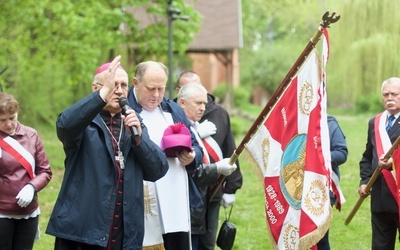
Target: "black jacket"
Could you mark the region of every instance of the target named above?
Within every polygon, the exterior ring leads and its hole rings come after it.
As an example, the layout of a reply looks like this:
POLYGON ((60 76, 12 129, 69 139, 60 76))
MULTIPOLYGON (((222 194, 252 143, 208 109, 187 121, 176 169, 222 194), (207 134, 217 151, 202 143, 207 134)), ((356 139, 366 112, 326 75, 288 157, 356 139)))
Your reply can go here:
POLYGON ((209 186, 216 184, 218 180, 218 176, 216 164, 212 163, 213 164, 203 164, 201 165, 193 171, 190 171, 190 174, 193 179, 202 198, 203 205, 196 208, 191 208, 190 214, 191 216, 191 234, 203 234, 207 231, 206 222, 206 207, 208 203, 208 196, 209 186))
MULTIPOLYGON (((378 166, 379 156, 377 155, 375 135, 375 129, 377 129, 374 124, 376 117, 369 119, 368 128, 368 136, 365 150, 362 156, 360 163, 360 176, 361 178, 360 185, 367 184, 376 168, 378 166)), ((381 173, 372 187, 370 205, 371 203, 371 212, 378 213, 386 212, 391 213, 398 213, 398 206, 396 201, 391 193, 387 184, 382 174, 381 173)), ((393 124, 392 128, 389 132, 389 137, 392 144, 400 135, 400 119, 397 119, 393 124)))
MULTIPOLYGON (((208 101, 205 112, 202 118, 199 122, 206 120, 213 122, 217 128, 217 133, 211 136, 217 143, 221 149, 224 158, 230 158, 236 148, 235 140, 231 128, 229 115, 223 107, 215 102, 215 97, 208 93, 208 101)), ((212 166, 205 170, 201 176, 198 171, 194 179, 203 198, 204 206, 191 211, 191 218, 192 234, 201 234, 206 232, 206 207, 209 201, 212 191, 212 187, 218 182, 218 175, 216 172, 216 168, 213 163, 212 166)), ((212 200, 214 202, 220 202, 222 198, 222 193, 233 194, 242 186, 242 176, 238 161, 236 161, 237 168, 231 175, 226 177, 223 183, 216 193, 212 200)), ((210 156, 210 162, 214 163, 217 161, 210 156)))
MULTIPOLYGON (((218 175, 216 170, 215 161, 211 156, 209 161, 213 164, 199 166, 195 171, 191 171, 191 175, 202 197, 204 205, 196 208, 191 208, 191 224, 192 234, 204 234, 206 231, 206 209, 211 193, 212 187, 218 183, 218 175)), ((236 148, 235 141, 231 128, 229 115, 223 107, 215 102, 215 98, 212 94, 207 94, 208 101, 204 115, 199 122, 206 120, 213 122, 217 128, 217 133, 211 136, 217 143, 221 149, 224 158, 230 158, 236 148)), ((239 162, 236 161, 237 168, 230 176, 226 177, 223 183, 216 193, 212 200, 214 202, 220 202, 222 198, 222 193, 234 194, 242 185, 242 175, 239 166, 239 162)), ((176 103, 177 98, 173 99, 176 103)))
MULTIPOLYGON (((231 128, 230 122, 230 118, 228 112, 220 105, 215 102, 215 98, 212 94, 208 94, 208 102, 206 106, 206 110, 203 116, 200 121, 200 123, 207 119, 212 122, 216 125, 217 129, 217 133, 211 136, 218 144, 222 150, 223 158, 230 158, 236 148, 235 140, 231 128)), ((224 182, 222 186, 213 198, 213 201, 221 201, 223 193, 234 194, 242 185, 242 174, 240 170, 239 162, 237 160, 236 164, 238 168, 230 175, 226 177, 224 182)), ((211 158, 212 163, 215 161, 211 158)))

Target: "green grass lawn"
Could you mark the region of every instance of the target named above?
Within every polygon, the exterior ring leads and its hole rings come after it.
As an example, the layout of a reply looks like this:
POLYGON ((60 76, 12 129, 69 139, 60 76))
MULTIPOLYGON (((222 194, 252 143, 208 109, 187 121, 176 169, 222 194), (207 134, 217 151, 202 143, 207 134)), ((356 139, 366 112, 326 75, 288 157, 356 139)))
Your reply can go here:
MULTIPOLYGON (((336 117, 346 135, 349 150, 349 154, 347 162, 341 166, 341 186, 347 201, 343 206, 341 213, 335 210, 334 212, 330 230, 330 241, 332 249, 348 250, 359 249, 357 250, 370 249, 371 235, 369 206, 370 198, 366 199, 348 226, 344 226, 344 222, 358 199, 357 191, 359 182, 359 170, 358 163, 360 159, 366 143, 368 115, 350 115, 337 114, 336 117)), ((237 232, 234 249, 246 250, 273 249, 269 240, 264 210, 264 196, 262 183, 258 179, 251 167, 241 155, 239 158, 244 179, 243 186, 237 193, 235 206, 232 213, 231 220, 237 227, 237 232)), ((62 179, 64 154, 61 145, 55 135, 55 131, 49 130, 42 131, 38 130, 41 136, 52 166, 53 174, 53 179, 46 188, 39 193, 39 199, 42 212, 40 219, 41 234, 41 238, 35 245, 34 249, 40 250, 53 249, 54 237, 44 234, 50 213, 55 202, 62 179)), ((221 209, 220 222, 224 217, 224 210, 221 209)), ((395 248, 400 250, 400 244, 395 248)), ((236 138, 240 142, 243 138, 236 138)))

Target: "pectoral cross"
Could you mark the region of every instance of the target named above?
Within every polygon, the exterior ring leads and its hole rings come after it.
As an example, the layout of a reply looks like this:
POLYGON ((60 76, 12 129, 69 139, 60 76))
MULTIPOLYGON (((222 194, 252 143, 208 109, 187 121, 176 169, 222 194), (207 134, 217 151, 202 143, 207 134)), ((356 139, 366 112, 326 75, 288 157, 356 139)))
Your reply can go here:
POLYGON ((120 168, 123 169, 124 169, 125 165, 124 167, 124 157, 121 151, 118 151, 118 155, 116 157, 115 155, 115 160, 119 162, 120 164, 120 168))

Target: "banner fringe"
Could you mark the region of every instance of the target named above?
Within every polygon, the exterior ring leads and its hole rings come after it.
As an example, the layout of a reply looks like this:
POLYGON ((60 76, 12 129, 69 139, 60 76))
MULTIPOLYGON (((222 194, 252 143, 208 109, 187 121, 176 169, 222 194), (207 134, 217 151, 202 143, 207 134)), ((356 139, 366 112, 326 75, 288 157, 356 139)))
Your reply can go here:
POLYGON ((299 249, 302 250, 307 250, 318 243, 324 236, 328 230, 329 230, 331 221, 333 217, 332 211, 332 207, 330 207, 329 210, 329 215, 327 218, 327 220, 314 231, 313 230, 312 234, 306 235, 300 238, 299 245, 299 249))
POLYGON ((245 147, 243 151, 244 157, 246 161, 250 164, 253 170, 256 174, 258 178, 263 185, 264 187, 264 175, 261 170, 260 168, 254 159, 251 154, 246 147, 245 147))
MULTIPOLYGON (((243 155, 245 159, 251 166, 257 177, 260 181, 262 183, 263 189, 265 189, 264 176, 255 160, 254 159, 251 154, 246 147, 245 147, 243 151, 243 155)), ((275 242, 271 229, 268 222, 266 222, 266 224, 268 235, 270 242, 275 242)), ((276 244, 271 244, 273 250, 278 250, 278 248, 276 244)), ((265 208, 264 210, 265 220, 267 220, 265 212, 265 208)), ((263 193, 265 197, 265 190, 263 193)))

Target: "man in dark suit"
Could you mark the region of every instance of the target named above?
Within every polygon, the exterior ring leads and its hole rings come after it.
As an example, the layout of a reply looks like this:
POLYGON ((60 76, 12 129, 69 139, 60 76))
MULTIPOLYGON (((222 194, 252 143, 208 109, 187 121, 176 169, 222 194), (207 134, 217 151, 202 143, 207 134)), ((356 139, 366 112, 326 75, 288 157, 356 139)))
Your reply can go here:
MULTIPOLYGON (((214 96, 209 93, 207 95, 207 102, 204 113, 196 129, 201 138, 207 143, 206 149, 210 156, 210 163, 214 163, 226 158, 230 158, 236 147, 234 137, 231 128, 229 113, 220 105, 216 103, 214 96)), ((232 174, 225 178, 221 186, 214 192, 217 186, 209 187, 208 197, 210 198, 211 194, 216 193, 207 206, 207 229, 205 234, 200 235, 198 249, 201 250, 211 250, 215 249, 215 245, 218 228, 220 205, 226 208, 234 204, 236 191, 241 188, 243 180, 242 174, 240 170, 239 162, 236 161, 237 168, 232 174)), ((180 75, 177 81, 177 90, 185 85, 189 83, 196 83, 201 84, 200 78, 195 72, 189 71, 183 71, 180 75)))
POLYGON ((360 162, 360 176, 361 178, 359 192, 360 197, 366 197, 371 193, 371 214, 372 236, 372 245, 371 249, 376 250, 380 249, 383 250, 395 249, 396 234, 399 229, 399 220, 398 205, 396 201, 396 186, 394 178, 392 174, 392 159, 384 159, 385 154, 400 135, 400 78, 393 77, 383 81, 381 92, 385 111, 370 119, 368 126, 368 135, 366 147, 360 162), (367 184, 373 173, 377 167, 381 168, 382 172, 373 185, 371 190, 366 189, 367 184))

